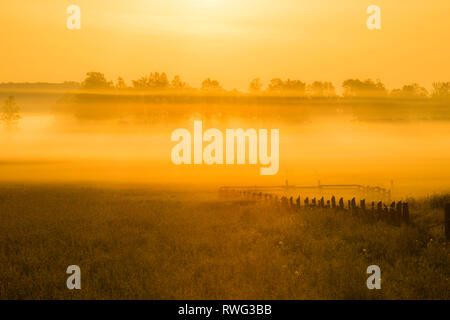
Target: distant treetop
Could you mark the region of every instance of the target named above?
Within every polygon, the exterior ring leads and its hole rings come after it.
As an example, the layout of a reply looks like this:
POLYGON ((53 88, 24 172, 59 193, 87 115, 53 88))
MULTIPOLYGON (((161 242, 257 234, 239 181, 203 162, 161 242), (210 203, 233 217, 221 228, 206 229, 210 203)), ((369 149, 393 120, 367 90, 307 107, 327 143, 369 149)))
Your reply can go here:
POLYGON ((88 72, 86 75, 86 79, 83 81, 81 85, 83 89, 92 90, 104 90, 111 89, 113 88, 113 84, 111 81, 107 81, 103 73, 97 72, 88 72))
MULTIPOLYGON (((207 78, 203 81, 199 89, 195 89, 185 82, 177 74, 170 82, 165 72, 153 72, 136 80, 132 80, 132 86, 127 86, 123 78, 119 77, 115 84, 111 81, 107 80, 103 73, 97 72, 88 72, 85 79, 81 84, 81 88, 87 90, 125 90, 162 91, 168 90, 174 91, 212 93, 217 94, 239 94, 239 91, 235 89, 228 91, 223 88, 218 80, 207 78)), ((438 99, 446 99, 450 98, 450 82, 434 82, 431 94, 423 87, 416 83, 409 84, 389 92, 381 81, 369 79, 364 80, 356 79, 347 79, 342 84, 342 96, 346 98, 383 97, 424 99, 430 97, 438 99)), ((334 98, 338 97, 335 87, 331 82, 323 81, 314 81, 308 84, 300 80, 275 78, 271 79, 265 88, 260 78, 256 78, 250 81, 248 89, 248 93, 252 95, 270 95, 291 96, 317 98, 334 98)))
POLYGON ((342 95, 345 97, 381 97, 387 95, 387 91, 384 85, 379 80, 375 81, 368 79, 364 81, 357 79, 348 79, 343 82, 342 86, 344 90, 342 95))

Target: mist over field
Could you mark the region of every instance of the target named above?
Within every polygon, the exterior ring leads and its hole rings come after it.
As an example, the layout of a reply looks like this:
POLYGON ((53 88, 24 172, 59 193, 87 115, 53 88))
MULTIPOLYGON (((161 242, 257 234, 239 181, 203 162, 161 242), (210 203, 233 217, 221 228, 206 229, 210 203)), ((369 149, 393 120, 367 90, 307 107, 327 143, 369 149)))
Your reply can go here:
MULTIPOLYGON (((379 0, 374 4, 359 0, 126 0, 29 1, 0 0, 0 300, 41 299, 205 299, 318 299, 368 300, 377 299, 450 299, 450 41, 450 0, 379 0)), ((163 304, 168 318, 177 311, 163 304)))
POLYGON ((63 94, 17 94, 17 103, 21 108, 21 118, 17 127, 12 130, 1 128, 0 145, 3 151, 0 157, 1 181, 66 182, 105 182, 219 187, 225 185, 284 185, 286 180, 297 185, 338 184, 345 183, 389 187, 397 197, 429 194, 450 189, 449 150, 450 133, 448 104, 423 101, 362 99, 356 102, 331 99, 306 100, 300 99, 201 97, 172 101, 178 97, 139 97, 126 95, 118 98, 107 95, 86 95, 71 97, 63 94), (176 143, 170 141, 171 131, 183 127, 193 132, 193 120, 203 120, 203 131, 209 128, 225 129, 250 128, 280 129, 280 166, 278 174, 273 176, 259 176, 259 165, 174 165, 170 159, 171 150, 176 143))

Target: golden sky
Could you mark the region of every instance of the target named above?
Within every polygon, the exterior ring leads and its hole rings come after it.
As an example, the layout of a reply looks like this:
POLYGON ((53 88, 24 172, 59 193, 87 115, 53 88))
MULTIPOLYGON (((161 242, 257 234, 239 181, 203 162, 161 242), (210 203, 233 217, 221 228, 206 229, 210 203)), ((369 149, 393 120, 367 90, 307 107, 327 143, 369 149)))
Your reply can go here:
POLYGON ((44 81, 57 82, 67 80, 81 81, 87 71, 100 71, 113 80, 120 75, 128 82, 150 72, 165 71, 171 77, 178 74, 193 86, 198 86, 205 77, 217 78, 226 89, 246 89, 252 78, 259 77, 265 82, 275 77, 294 78, 309 82, 315 80, 329 80, 339 86, 347 78, 379 78, 391 88, 412 82, 417 82, 429 88, 433 81, 450 81, 450 0, 339 0, 100 0, 1 0, 0 5, 0 82, 13 81, 44 81), (372 4, 380 5, 382 12, 382 30, 371 31, 366 28, 366 8, 372 4), (66 25, 66 7, 71 4, 79 5, 82 13, 82 30, 67 30, 66 25))

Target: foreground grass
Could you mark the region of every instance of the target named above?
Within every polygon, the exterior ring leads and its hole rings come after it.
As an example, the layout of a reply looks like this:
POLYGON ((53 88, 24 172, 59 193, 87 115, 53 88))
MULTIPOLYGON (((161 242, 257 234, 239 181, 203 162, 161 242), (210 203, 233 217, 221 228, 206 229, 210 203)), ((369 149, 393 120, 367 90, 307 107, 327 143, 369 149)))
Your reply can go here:
POLYGON ((0 187, 0 298, 9 299, 218 299, 450 299, 449 250, 443 240, 442 225, 431 229, 426 226, 442 221, 442 210, 429 208, 419 203, 412 208, 413 225, 397 227, 383 222, 371 223, 340 213, 313 211, 290 212, 259 204, 245 203, 230 199, 219 199, 216 193, 182 192, 173 190, 93 188, 50 186, 4 187, 0 187), (82 274, 82 290, 69 291, 66 287, 66 267, 72 264, 80 265, 82 274), (366 286, 366 267, 372 264, 380 265, 382 272, 382 290, 368 290, 366 286))

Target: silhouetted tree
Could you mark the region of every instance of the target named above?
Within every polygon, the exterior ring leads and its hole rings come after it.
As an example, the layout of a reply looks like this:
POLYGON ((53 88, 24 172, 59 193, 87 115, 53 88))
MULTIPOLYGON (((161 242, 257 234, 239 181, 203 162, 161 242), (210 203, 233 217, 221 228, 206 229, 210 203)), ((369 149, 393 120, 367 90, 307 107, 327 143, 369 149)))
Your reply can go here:
POLYGON ((166 73, 153 72, 155 73, 150 73, 150 75, 146 77, 145 76, 133 81, 133 87, 137 89, 143 89, 158 90, 165 89, 169 88, 169 82, 166 73))
POLYGON ((123 78, 122 77, 118 77, 117 82, 115 87, 118 89, 126 89, 127 87, 127 86, 123 78))
POLYGON ((287 79, 289 80, 284 81, 278 78, 275 78, 270 81, 267 90, 269 93, 282 94, 293 94, 301 96, 305 95, 306 84, 303 82, 299 80, 293 80, 287 79))
POLYGON ((344 81, 342 86, 344 90, 343 95, 346 97, 377 97, 384 96, 388 93, 385 87, 378 79, 376 82, 370 79, 363 81, 356 79, 349 79, 344 81))
POLYGON ((288 80, 284 82, 284 90, 288 91, 289 92, 297 93, 301 94, 305 94, 306 85, 307 84, 299 80, 292 80, 288 79, 288 80))
POLYGON ((396 89, 392 90, 391 95, 395 97, 404 98, 424 98, 428 97, 428 91, 423 87, 422 87, 416 83, 414 83, 409 85, 405 85, 400 89, 396 89))
POLYGON ((328 98, 337 96, 336 95, 335 88, 333 84, 331 82, 327 82, 315 81, 307 87, 308 94, 312 97, 323 97, 328 98))
POLYGON ((432 84, 433 88, 432 96, 435 98, 450 98, 450 82, 436 82, 432 84))
POLYGON ((104 90, 113 88, 113 84, 111 81, 107 81, 103 73, 97 72, 88 72, 86 76, 86 78, 82 83, 81 85, 83 89, 92 90, 104 90))
POLYGON ((189 89, 190 87, 188 83, 182 81, 179 75, 176 75, 173 79, 171 83, 171 88, 177 90, 189 89))
POLYGON ((268 85, 267 90, 267 91, 272 92, 278 92, 278 93, 282 92, 284 84, 284 82, 279 78, 273 78, 275 79, 271 79, 268 85))
POLYGON ((16 105, 15 99, 13 96, 9 96, 5 101, 1 109, 0 120, 4 124, 6 128, 10 128, 16 126, 17 126, 18 122, 21 118, 19 114, 20 109, 17 104, 16 105))
POLYGON ((249 88, 249 92, 255 94, 261 93, 263 85, 260 79, 261 78, 254 78, 250 83, 249 88))
POLYGON ((201 89, 202 91, 211 92, 218 92, 223 90, 223 89, 220 84, 217 80, 211 80, 209 77, 202 82, 202 85, 201 89))

